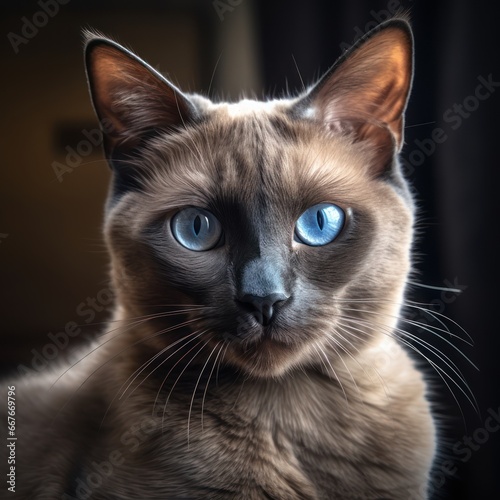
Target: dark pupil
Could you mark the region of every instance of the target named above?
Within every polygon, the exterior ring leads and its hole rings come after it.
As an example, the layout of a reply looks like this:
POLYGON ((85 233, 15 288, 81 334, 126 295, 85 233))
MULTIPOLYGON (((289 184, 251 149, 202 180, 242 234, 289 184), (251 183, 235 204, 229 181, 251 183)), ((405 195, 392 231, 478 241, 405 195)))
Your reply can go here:
POLYGON ((194 231, 196 235, 200 235, 199 234, 201 227, 201 220, 200 216, 196 216, 193 225, 194 231))
POLYGON ((318 211, 317 214, 317 222, 320 229, 321 230, 323 229, 324 223, 324 216, 322 211, 318 211))

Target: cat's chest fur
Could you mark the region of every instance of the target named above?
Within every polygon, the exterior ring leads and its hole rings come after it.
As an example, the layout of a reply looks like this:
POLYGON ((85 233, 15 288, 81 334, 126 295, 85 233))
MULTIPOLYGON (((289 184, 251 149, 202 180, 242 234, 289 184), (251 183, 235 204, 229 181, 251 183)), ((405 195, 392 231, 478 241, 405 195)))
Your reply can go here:
POLYGON ((130 490, 127 494, 137 494, 146 481, 149 498, 362 499, 394 499, 409 498, 424 487, 426 476, 415 472, 425 469, 425 462, 433 447, 433 425, 425 402, 421 378, 408 362, 406 354, 398 348, 392 349, 393 365, 380 369, 376 381, 367 369, 381 354, 373 347, 365 360, 361 358, 338 372, 343 388, 335 379, 317 371, 298 372, 282 381, 247 382, 222 380, 191 402, 191 388, 168 402, 166 406, 160 401, 154 417, 145 412, 136 421, 143 426, 142 433, 132 433, 129 419, 118 434, 125 459, 124 470, 118 468, 111 477, 106 498, 121 484, 131 468, 137 472, 134 480, 128 480, 130 490), (402 440, 408 443, 404 448, 393 446, 394 441, 402 440), (133 437, 140 439, 140 447, 129 446, 133 437))

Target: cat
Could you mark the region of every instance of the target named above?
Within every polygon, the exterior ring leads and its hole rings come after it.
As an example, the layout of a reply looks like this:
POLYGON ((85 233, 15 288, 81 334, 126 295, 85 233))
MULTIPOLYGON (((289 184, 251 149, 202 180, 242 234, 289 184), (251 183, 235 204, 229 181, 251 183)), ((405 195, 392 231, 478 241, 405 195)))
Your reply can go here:
POLYGON ((111 279, 116 298, 113 317, 98 343, 76 354, 73 362, 40 375, 8 380, 16 389, 18 439, 16 497, 34 499, 380 499, 425 499, 436 445, 436 432, 423 376, 394 337, 410 267, 415 205, 397 160, 404 141, 404 116, 413 77, 413 35, 404 16, 385 21, 357 42, 316 84, 297 97, 259 102, 215 103, 200 95, 186 94, 126 48, 99 34, 87 33, 85 56, 91 98, 104 132, 104 151, 114 174, 105 211, 104 235, 111 256, 111 279))

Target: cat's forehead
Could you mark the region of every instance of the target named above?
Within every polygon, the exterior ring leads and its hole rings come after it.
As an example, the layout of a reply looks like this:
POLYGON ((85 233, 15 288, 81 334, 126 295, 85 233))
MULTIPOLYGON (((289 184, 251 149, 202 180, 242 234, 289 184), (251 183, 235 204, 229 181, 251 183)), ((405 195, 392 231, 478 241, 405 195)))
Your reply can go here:
POLYGON ((280 199, 289 201, 293 204, 305 199, 304 204, 352 198, 353 192, 361 193, 366 188, 368 181, 366 165, 369 159, 365 150, 344 136, 325 133, 317 124, 307 120, 297 120, 291 116, 284 101, 272 102, 242 101, 236 104, 213 105, 202 123, 166 142, 158 141, 154 147, 162 160, 153 167, 157 174, 149 187, 171 206, 180 204, 206 206, 215 199, 238 199, 262 204, 264 200, 280 199))

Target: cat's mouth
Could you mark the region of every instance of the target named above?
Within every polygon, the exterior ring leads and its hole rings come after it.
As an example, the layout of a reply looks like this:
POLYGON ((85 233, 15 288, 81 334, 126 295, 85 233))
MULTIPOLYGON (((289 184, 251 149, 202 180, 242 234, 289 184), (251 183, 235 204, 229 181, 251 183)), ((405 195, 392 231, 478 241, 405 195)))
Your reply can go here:
POLYGON ((274 321, 267 324, 262 322, 252 314, 248 314, 244 316, 240 315, 236 318, 236 322, 231 328, 222 330, 222 333, 218 333, 217 337, 221 338, 225 341, 229 342, 239 349, 246 350, 251 348, 258 349, 263 345, 275 346, 278 348, 285 348, 296 343, 296 336, 293 332, 292 328, 286 326, 283 321, 274 321))
POLYGON ((275 377, 283 374, 292 367, 301 364, 304 360, 304 353, 309 351, 310 342, 319 339, 322 328, 318 322, 306 323, 303 316, 291 315, 284 308, 280 308, 271 321, 267 324, 250 312, 235 311, 234 315, 207 316, 197 321, 197 329, 204 332, 203 337, 208 343, 209 348, 216 352, 221 348, 222 355, 224 361, 250 375, 260 377, 275 377))
POLYGON ((227 345, 225 352, 225 361, 253 376, 261 378, 274 377, 282 375, 291 367, 299 362, 304 348, 293 334, 291 330, 272 324, 265 326, 261 325, 256 322, 247 321, 238 325, 233 334, 226 333, 212 337, 212 342, 222 342, 227 345))

